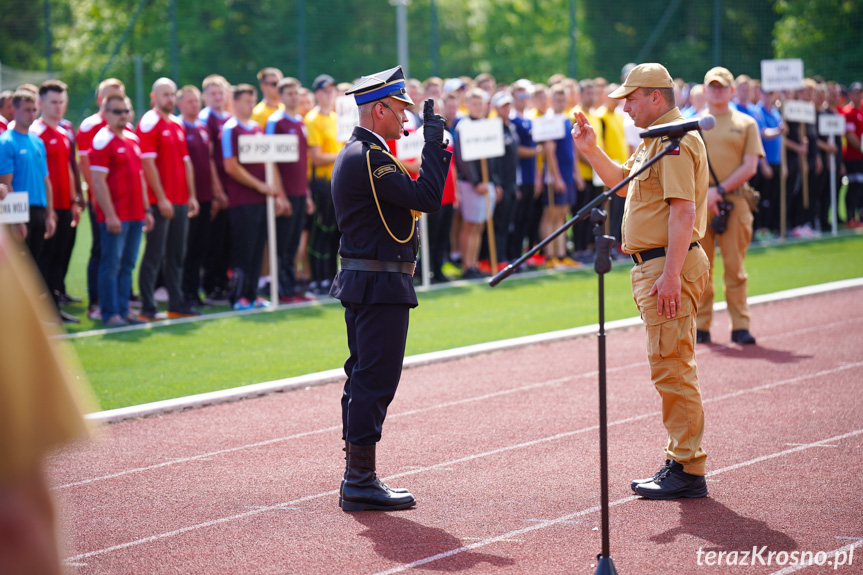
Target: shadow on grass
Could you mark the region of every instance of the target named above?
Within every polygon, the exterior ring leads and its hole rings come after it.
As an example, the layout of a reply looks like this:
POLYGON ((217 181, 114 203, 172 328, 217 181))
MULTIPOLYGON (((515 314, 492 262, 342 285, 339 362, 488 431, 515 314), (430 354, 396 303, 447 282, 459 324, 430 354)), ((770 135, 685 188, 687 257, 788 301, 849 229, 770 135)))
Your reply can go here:
MULTIPOLYGON (((368 538, 373 544, 375 552, 384 559, 401 564, 409 564, 442 553, 461 548, 466 544, 443 529, 423 525, 404 516, 412 511, 393 513, 365 512, 352 514, 353 518, 367 528, 358 535, 368 538)), ((427 570, 451 572, 472 569, 484 563, 494 568, 513 566, 516 562, 511 558, 473 551, 465 551, 450 558, 444 558, 424 564, 421 569, 427 570)))

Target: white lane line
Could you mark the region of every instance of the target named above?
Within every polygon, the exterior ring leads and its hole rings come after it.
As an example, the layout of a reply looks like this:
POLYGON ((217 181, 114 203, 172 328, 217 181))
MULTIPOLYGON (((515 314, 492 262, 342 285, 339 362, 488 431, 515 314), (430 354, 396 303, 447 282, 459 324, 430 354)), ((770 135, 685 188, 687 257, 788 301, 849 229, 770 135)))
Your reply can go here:
MULTIPOLYGON (((208 457, 256 448, 317 434, 326 433, 339 430, 339 425, 239 446, 171 460, 166 462, 126 470, 89 479, 72 482, 54 487, 51 490, 58 490, 87 484, 177 464, 200 460, 208 457)), ((390 419, 411 415, 477 401, 481 401, 505 395, 533 389, 597 375, 597 370, 554 379, 482 395, 389 415, 390 419)), ((761 338, 764 341, 781 338, 796 337, 801 332, 808 332, 815 328, 801 328, 801 329, 761 338)), ((607 373, 627 370, 647 364, 646 359, 626 365, 608 368, 607 373)), ((859 322, 858 319, 847 319, 822 325, 819 329, 832 329, 842 324, 859 322)), ((700 349, 697 353, 716 353, 730 346, 717 345, 704 349, 700 349)), ((843 367, 854 367, 859 363, 843 363, 843 367)), ((763 388, 752 388, 755 390, 763 388)))
MULTIPOLYGON (((55 486, 51 490, 59 490, 123 476, 188 462, 202 460, 211 457, 265 446, 318 434, 341 430, 341 425, 329 427, 243 445, 186 457, 174 458, 165 462, 130 469, 106 475, 55 486)), ((491 393, 448 402, 389 415, 388 420, 478 401, 483 401, 497 397, 557 384, 582 378, 594 376, 598 372, 594 371, 576 375, 563 377, 491 393)), ((610 369, 608 372, 621 371, 642 365, 647 362, 637 362, 610 369)))
MULTIPOLYGON (((102 549, 89 552, 68 558, 68 561, 75 561, 88 557, 100 555, 113 551, 151 542, 181 534, 186 532, 240 519, 268 511, 296 505, 303 502, 338 494, 338 490, 332 490, 281 503, 268 507, 209 521, 102 549)), ((423 468, 399 473, 382 478, 384 481, 450 466, 502 453, 568 437, 598 429, 598 425, 578 429, 531 441, 503 447, 477 454, 443 462, 423 468)), ((768 389, 859 367, 863 365, 863 361, 853 364, 798 377, 767 384, 754 388, 731 393, 705 400, 704 403, 719 401, 755 391, 768 389)), ((657 411, 610 422, 609 427, 660 416, 661 412, 657 411)), ((595 507, 575 515, 552 521, 557 523, 600 509, 595 507)), ((609 504, 616 505, 637 498, 637 495, 609 504)), ((823 442, 831 442, 837 438, 832 438, 807 445, 813 446, 823 442)), ((808 447, 798 447, 785 452, 792 453, 808 447)))
MULTIPOLYGON (((597 506, 560 517, 552 520, 509 532, 482 540, 478 542, 431 556, 378 573, 375 575, 389 575, 403 571, 497 542, 515 538, 526 533, 570 521, 574 519, 601 510, 597 506)), ((801 451, 809 448, 816 447, 825 442, 833 442, 863 434, 863 428, 854 431, 791 449, 759 457, 710 472, 708 476, 724 473, 801 451)), ((617 506, 641 498, 634 495, 611 502, 609 506, 617 506)), ((778 575, 793 572, 784 570, 772 575, 778 575)), ((851 545, 855 546, 863 544, 861 541, 851 545)), ((844 549, 852 547, 847 545, 844 549)))
MULTIPOLYGON (((839 548, 826 553, 826 560, 832 562, 838 553, 847 553, 852 552, 852 550, 863 545, 863 539, 856 542, 839 548)), ((806 569, 814 565, 797 564, 797 565, 790 566, 775 572, 769 575, 784 575, 806 569)), ((833 570, 838 570, 841 565, 833 565, 833 570)), ((849 563, 849 567, 853 564, 849 563)))
MULTIPOLYGON (((316 385, 331 383, 345 378, 341 368, 321 372, 205 393, 88 414, 86 418, 92 421, 108 423, 199 407, 316 385)), ((407 357, 404 361, 404 368, 408 369, 467 357, 551 342, 571 339, 594 334, 598 328, 596 324, 581 327, 479 344, 407 357)), ((863 277, 758 296, 749 297, 750 305, 774 302, 863 286, 863 277)), ((606 322, 606 330, 626 329, 643 324, 638 316, 625 319, 606 322)), ((725 301, 714 304, 714 311, 725 310, 725 301)), ((816 326, 807 330, 822 330, 824 326, 816 326)))

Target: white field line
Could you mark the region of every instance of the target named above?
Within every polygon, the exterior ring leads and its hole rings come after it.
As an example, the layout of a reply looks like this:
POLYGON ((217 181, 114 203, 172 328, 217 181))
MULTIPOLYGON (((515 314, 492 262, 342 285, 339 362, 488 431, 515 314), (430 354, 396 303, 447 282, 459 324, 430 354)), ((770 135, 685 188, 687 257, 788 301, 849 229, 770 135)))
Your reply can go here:
MULTIPOLYGON (((321 372, 167 400, 88 414, 87 419, 96 422, 108 423, 216 404, 283 391, 336 382, 345 379, 344 370, 339 368, 321 372)), ((592 335, 598 331, 598 323, 587 326, 468 346, 406 357, 403 364, 405 369, 434 364, 472 356, 592 335)), ((863 277, 784 291, 747 298, 751 306, 863 286, 863 277)), ((608 322, 605 326, 607 331, 631 328, 642 324, 640 317, 635 317, 608 322)), ((714 304, 714 311, 727 309, 724 301, 714 304)))
MULTIPOLYGON (((56 490, 83 485, 99 481, 187 462, 204 459, 214 456, 260 447, 317 434, 326 433, 338 430, 340 426, 332 426, 300 433, 205 453, 197 455, 178 458, 156 464, 134 468, 97 477, 73 482, 53 487, 52 490, 56 490)), ((391 419, 477 401, 483 401, 492 398, 583 378, 596 376, 598 371, 594 370, 576 375, 553 379, 500 391, 443 403, 413 410, 388 415, 391 419)), ((761 338, 762 342, 780 338, 794 337, 817 330, 830 329, 848 323, 855 323, 860 320, 850 319, 822 325, 810 327, 761 338)), ((607 374, 626 370, 648 364, 645 360, 607 369, 607 374)), ((711 353, 727 349, 728 346, 713 346, 698 353, 711 353)))
MULTIPOLYGON (((331 490, 229 516, 193 525, 101 549, 80 554, 66 559, 70 563, 122 549, 152 542, 184 533, 252 516, 257 514, 292 506, 308 501, 338 494, 338 490, 331 490)), ((598 424, 572 431, 560 433, 531 441, 515 444, 417 469, 407 471, 385 477, 384 481, 450 466, 536 445, 569 437, 598 429, 598 424)), ((714 402, 754 392, 812 379, 863 366, 863 361, 780 381, 719 396, 704 401, 704 403, 714 402)), ((821 444, 835 441, 861 433, 863 429, 840 436, 837 436, 810 443, 777 453, 753 459, 750 463, 744 463, 714 471, 712 475, 786 454, 803 450, 821 444)), ((511 538, 519 534, 565 521, 598 510, 598 506, 553 520, 546 524, 535 526, 479 542, 460 549, 464 551, 505 538, 511 538)), ((656 411, 611 422, 608 427, 629 423, 650 417, 654 418, 660 416, 662 412, 656 411)), ((634 496, 615 501, 612 505, 618 505, 638 497, 634 496)), ((434 558, 441 558, 449 555, 441 555, 434 558)), ((423 563, 416 563, 407 568, 423 563)))

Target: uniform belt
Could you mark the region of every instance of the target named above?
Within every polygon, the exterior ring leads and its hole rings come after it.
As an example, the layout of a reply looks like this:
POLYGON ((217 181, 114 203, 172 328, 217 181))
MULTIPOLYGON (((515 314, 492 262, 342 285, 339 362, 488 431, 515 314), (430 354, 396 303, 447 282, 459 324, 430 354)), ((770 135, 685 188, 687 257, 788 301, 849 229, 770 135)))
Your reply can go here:
MULTIPOLYGON (((631 254, 630 253, 632 259, 635 264, 640 264, 650 260, 665 256, 667 248, 663 247, 659 248, 654 248, 631 254)), ((701 244, 697 241, 691 243, 688 249, 690 250, 701 244)))
POLYGON ((340 258, 342 270, 402 273, 413 277, 416 266, 416 262, 402 262, 347 258, 340 258))

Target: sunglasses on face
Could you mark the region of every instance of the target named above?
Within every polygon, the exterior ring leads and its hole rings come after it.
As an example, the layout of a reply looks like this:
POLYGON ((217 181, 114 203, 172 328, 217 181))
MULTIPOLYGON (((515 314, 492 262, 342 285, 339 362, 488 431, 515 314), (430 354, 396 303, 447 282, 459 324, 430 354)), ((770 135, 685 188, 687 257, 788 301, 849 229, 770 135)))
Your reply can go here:
POLYGON ((127 114, 131 113, 129 109, 113 109, 108 111, 112 114, 119 115, 127 114))

